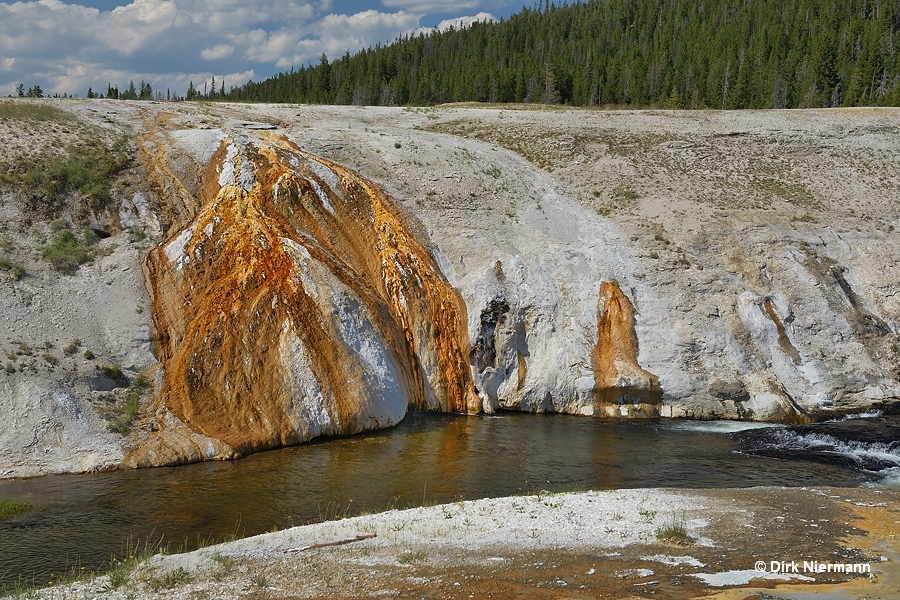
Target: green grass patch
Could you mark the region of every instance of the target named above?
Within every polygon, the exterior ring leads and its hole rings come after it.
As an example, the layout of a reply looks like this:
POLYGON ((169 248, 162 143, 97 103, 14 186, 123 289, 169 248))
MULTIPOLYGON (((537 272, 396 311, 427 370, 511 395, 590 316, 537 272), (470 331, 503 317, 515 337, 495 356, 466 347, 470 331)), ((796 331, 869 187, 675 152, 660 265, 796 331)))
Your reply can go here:
POLYGON ((94 246, 97 236, 84 235, 80 238, 69 228, 57 230, 51 241, 41 249, 41 257, 49 263, 56 270, 67 275, 74 275, 81 265, 91 262, 97 254, 97 250, 94 246))
POLYGON ((29 503, 22 501, 13 501, 0 499, 0 520, 5 520, 26 512, 32 511, 35 507, 29 503))
MULTIPOLYGON (((126 437, 130 432, 140 413, 140 404, 146 391, 149 387, 149 383, 143 375, 137 375, 120 400, 113 400, 107 404, 96 407, 100 415, 108 421, 108 430, 126 437)), ((100 369, 107 376, 119 382, 124 381, 124 375, 118 365, 110 367, 101 367, 100 369)))
POLYGON ((21 129, 26 138, 31 136, 31 131, 36 131, 33 146, 21 146, 16 150, 0 155, 0 184, 16 188, 27 195, 30 207, 34 209, 57 210, 61 201, 71 194, 77 196, 83 211, 97 209, 110 199, 112 178, 130 163, 133 155, 130 142, 125 135, 113 139, 105 129, 83 123, 74 115, 45 103, 0 102, 0 120, 14 120, 21 124, 21 129))
POLYGON ((78 118, 71 113, 65 111, 45 103, 33 103, 18 101, 0 101, 0 119, 4 119, 40 122, 52 122, 61 124, 75 122, 78 118))
POLYGON ((127 582, 137 566, 151 557, 158 553, 164 553, 168 550, 161 539, 154 541, 150 539, 136 542, 129 538, 124 547, 121 558, 113 557, 110 563, 110 568, 107 573, 108 579, 108 589, 114 589, 119 588, 127 582))
POLYGON ((156 592, 166 589, 171 589, 181 585, 189 583, 193 581, 193 576, 182 567, 176 569, 158 577, 154 577, 148 580, 147 586, 151 591, 156 592))
POLYGON ((413 551, 405 551, 398 555, 397 559, 400 564, 407 564, 425 561, 428 556, 427 552, 421 550, 413 551))
POLYGON ((685 546, 689 545, 693 542, 687 532, 684 518, 677 519, 673 518, 671 522, 662 527, 656 529, 656 536, 658 540, 667 544, 678 546, 685 546))
POLYGON ((120 365, 115 364, 113 365, 106 365, 97 367, 103 375, 119 383, 125 383, 125 376, 120 365))
POLYGON ((0 257, 0 270, 9 271, 12 275, 14 279, 19 280, 25 275, 25 270, 23 266, 17 263, 15 263, 5 258, 0 257))

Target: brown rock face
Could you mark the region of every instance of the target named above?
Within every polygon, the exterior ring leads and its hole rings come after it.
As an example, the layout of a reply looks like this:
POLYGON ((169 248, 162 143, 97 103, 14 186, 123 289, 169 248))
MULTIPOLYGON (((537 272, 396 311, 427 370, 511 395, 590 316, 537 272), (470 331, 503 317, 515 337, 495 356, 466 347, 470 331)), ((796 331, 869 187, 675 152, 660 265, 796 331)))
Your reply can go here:
POLYGON ((153 319, 158 338, 155 350, 164 370, 153 433, 124 461, 133 467, 217 458, 302 442, 321 435, 349 434, 397 424, 410 406, 429 410, 475 412, 481 407, 470 380, 465 304, 444 278, 427 248, 411 234, 384 193, 359 175, 304 152, 285 138, 274 137, 227 139, 209 165, 202 193, 201 208, 188 226, 155 249, 147 259, 146 270, 153 299, 153 319))
POLYGON ((592 364, 595 377, 595 388, 594 392, 595 414, 611 416, 627 416, 646 417, 658 416, 661 393, 658 377, 642 368, 638 363, 638 340, 635 330, 634 307, 616 282, 603 282, 600 287, 598 303, 598 339, 592 355, 592 364))

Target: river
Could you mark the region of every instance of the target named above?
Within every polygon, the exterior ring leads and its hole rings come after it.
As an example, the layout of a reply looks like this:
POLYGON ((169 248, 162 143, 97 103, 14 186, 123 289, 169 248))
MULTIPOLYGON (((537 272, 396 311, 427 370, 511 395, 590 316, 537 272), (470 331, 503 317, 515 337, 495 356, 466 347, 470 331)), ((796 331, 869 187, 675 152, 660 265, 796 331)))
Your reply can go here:
POLYGON ((733 432, 754 426, 746 423, 661 420, 608 420, 569 416, 504 413, 493 416, 413 414, 393 429, 257 454, 238 461, 206 463, 169 468, 0 481, 0 498, 28 501, 40 509, 0 523, 0 586, 16 582, 41 585, 70 569, 99 570, 131 546, 147 541, 188 549, 233 536, 244 536, 339 516, 459 500, 520 494, 538 491, 657 487, 716 488, 720 487, 833 485, 856 486, 878 480, 876 475, 843 464, 774 458, 739 453, 733 432))

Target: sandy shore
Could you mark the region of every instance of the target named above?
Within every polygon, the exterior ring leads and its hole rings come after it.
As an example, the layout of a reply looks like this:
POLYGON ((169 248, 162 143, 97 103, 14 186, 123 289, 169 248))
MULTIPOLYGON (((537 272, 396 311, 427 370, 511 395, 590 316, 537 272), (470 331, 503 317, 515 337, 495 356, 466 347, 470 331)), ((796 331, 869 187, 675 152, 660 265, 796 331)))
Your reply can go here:
POLYGON ((123 567, 118 573, 29 593, 26 597, 54 599, 203 598, 350 598, 373 597, 462 598, 807 598, 900 598, 900 489, 835 487, 707 490, 626 490, 534 495, 480 500, 375 514, 283 530, 176 555, 157 555, 137 565, 123 567), (834 571, 836 565, 870 572, 852 574, 834 571), (686 534, 666 539, 666 531, 686 534))

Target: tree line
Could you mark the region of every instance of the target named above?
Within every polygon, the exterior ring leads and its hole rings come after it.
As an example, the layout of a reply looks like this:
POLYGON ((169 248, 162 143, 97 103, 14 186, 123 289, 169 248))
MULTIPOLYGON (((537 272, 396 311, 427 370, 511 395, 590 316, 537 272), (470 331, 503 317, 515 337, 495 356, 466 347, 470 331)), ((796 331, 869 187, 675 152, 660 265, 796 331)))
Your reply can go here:
MULTIPOLYGON (((172 93, 167 89, 164 95, 161 91, 154 92, 152 85, 141 80, 139 87, 135 86, 134 82, 130 81, 129 86, 120 92, 118 87, 108 84, 106 92, 96 92, 89 86, 85 97, 89 99, 101 99, 105 98, 127 100, 169 100, 173 101, 184 100, 184 98, 172 93)), ((19 83, 16 88, 16 95, 21 98, 45 98, 44 93, 40 85, 34 85, 25 90, 24 84, 19 83)), ((69 98, 69 94, 54 94, 53 98, 69 98)))
POLYGON ((331 61, 323 54, 318 63, 246 84, 216 93, 214 84, 212 100, 377 105, 426 105, 451 102, 536 102, 582 106, 607 105, 678 108, 783 108, 870 105, 900 105, 900 48, 895 47, 894 36, 900 34, 900 0, 594 0, 559 6, 545 2, 501 21, 410 36, 331 61))

